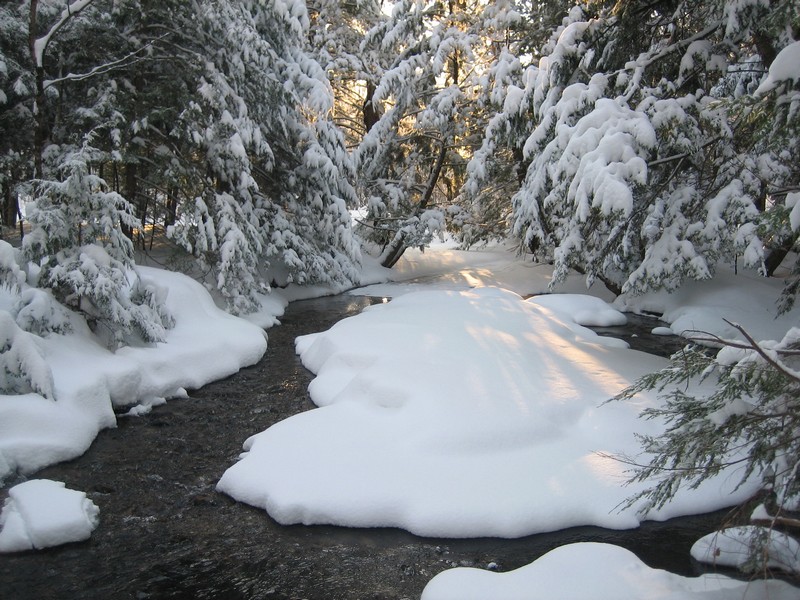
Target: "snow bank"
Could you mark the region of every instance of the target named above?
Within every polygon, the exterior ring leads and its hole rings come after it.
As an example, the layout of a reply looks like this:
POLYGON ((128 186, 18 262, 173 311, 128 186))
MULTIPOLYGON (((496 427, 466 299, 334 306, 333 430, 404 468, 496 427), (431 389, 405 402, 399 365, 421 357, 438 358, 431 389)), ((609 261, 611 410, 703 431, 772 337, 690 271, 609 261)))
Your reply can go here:
MULTIPOLYGON (((582 525, 624 528, 637 526, 642 516, 616 508, 637 487, 622 487, 626 467, 598 452, 636 454, 640 448, 632 432, 656 434, 660 424, 638 419, 639 411, 655 399, 643 397, 637 402, 601 404, 640 376, 665 366, 664 360, 624 348, 619 340, 604 338, 574 323, 574 318, 495 287, 462 292, 431 291, 407 294, 340 322, 326 332, 298 338, 296 345, 304 365, 318 375, 310 386, 311 397, 320 408, 291 417, 246 440, 242 459, 225 472, 217 488, 239 500, 266 510, 280 523, 326 523, 357 527, 398 526, 420 535, 454 537, 494 536, 512 537, 582 525)), ((746 497, 753 489, 746 485, 733 494, 736 478, 723 476, 682 494, 662 511, 647 516, 658 519, 716 509, 746 497)), ((576 300, 561 307, 585 310, 586 304, 576 300)), ((594 309, 609 310, 602 302, 594 309)))
POLYGON ((675 334, 691 337, 701 330, 727 339, 741 339, 741 335, 725 320, 742 325, 756 340, 779 340, 793 326, 800 322, 800 303, 792 310, 782 315, 778 315, 777 304, 783 285, 782 278, 765 278, 751 271, 742 271, 737 274, 727 267, 720 267, 713 279, 701 281, 687 281, 678 289, 671 293, 664 291, 649 292, 641 296, 622 295, 614 303, 614 307, 622 311, 639 313, 644 312, 660 313, 675 334))
POLYGON ((140 403, 147 406, 162 402, 164 398, 185 397, 185 388, 196 388, 234 373, 244 366, 257 362, 266 350, 266 336, 261 328, 218 309, 204 286, 181 274, 140 266, 143 281, 158 288, 165 297, 168 310, 176 317, 175 327, 167 331, 166 342, 144 347, 124 347, 113 353, 98 342, 85 325, 76 318, 72 333, 36 338, 36 343, 53 375, 55 401, 34 393, 0 397, 0 481, 15 471, 31 472, 53 463, 77 457, 86 450, 101 429, 115 426, 114 407, 140 403))
POLYGON ((800 591, 786 582, 774 580, 757 580, 745 582, 714 574, 708 574, 695 578, 687 578, 664 571, 649 568, 628 550, 612 545, 596 543, 578 543, 560 547, 546 554, 531 564, 507 573, 497 573, 471 568, 458 568, 445 571, 433 578, 424 589, 420 600, 483 600, 490 598, 509 600, 550 600, 554 598, 567 598, 571 600, 639 599, 658 600, 763 600, 796 600, 800 591))
POLYGON ((528 301, 543 307, 569 315, 577 324, 589 327, 608 327, 625 325, 627 321, 625 315, 610 306, 605 302, 598 298, 581 294, 553 294, 538 296, 528 301))
POLYGON ((99 522, 99 509, 83 492, 67 489, 64 483, 42 479, 35 479, 17 485, 11 488, 0 517, 0 552, 13 552, 45 548, 88 539, 99 522))

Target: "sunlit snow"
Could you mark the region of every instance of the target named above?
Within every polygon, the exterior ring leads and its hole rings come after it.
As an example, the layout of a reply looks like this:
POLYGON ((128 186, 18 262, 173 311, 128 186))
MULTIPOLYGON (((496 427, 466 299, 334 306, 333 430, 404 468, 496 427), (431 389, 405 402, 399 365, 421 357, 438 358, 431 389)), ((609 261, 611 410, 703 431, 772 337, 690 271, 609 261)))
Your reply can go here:
MULTIPOLYGON (((723 336, 733 332, 723 318, 744 324, 757 339, 774 338, 798 321, 798 309, 776 319, 773 309, 782 281, 721 270, 713 281, 688 283, 676 292, 614 298, 602 285, 587 290, 580 275, 572 275, 556 294, 525 300, 521 296, 548 293, 553 268, 520 259, 503 247, 465 252, 443 243, 422 252, 410 249, 392 272, 368 263, 362 277, 373 285, 351 292, 394 298, 326 331, 298 339, 297 347, 305 364, 317 374, 310 393, 321 408, 287 419, 247 441, 245 459, 230 467, 219 488, 269 511, 282 522, 321 522, 351 525, 397 525, 420 533, 455 536, 488 535, 515 536, 590 522, 609 527, 635 527, 641 517, 631 510, 620 512, 616 505, 636 489, 621 487, 625 467, 602 453, 639 452, 632 433, 655 432, 659 424, 640 420, 637 413, 656 398, 603 405, 604 401, 639 375, 664 365, 663 360, 626 349, 624 342, 599 337, 578 324, 621 324, 621 310, 662 312, 670 326, 657 333, 702 328, 723 336)), ((182 275, 141 267, 142 278, 162 291, 177 322, 164 343, 108 351, 82 326, 69 333, 36 338, 36 346, 53 376, 54 401, 35 393, 3 397, 0 406, 0 477, 24 474, 83 453, 101 428, 116 426, 115 409, 141 415, 170 398, 188 402, 186 391, 227 375, 261 358, 265 348, 263 328, 276 324, 287 299, 322 295, 336 290, 292 286, 264 300, 264 309, 248 321, 222 313, 202 286, 182 275)), ((737 501, 749 491, 748 486, 729 496, 735 477, 684 495, 652 519, 704 511, 737 501)), ((17 492, 4 520, 6 549, 22 549, 18 516, 32 510, 17 492)), ((1 309, 11 312, 14 299, 0 295, 1 309)))
MULTIPOLYGON (((467 291, 433 291, 408 293, 336 324, 329 331, 298 338, 296 346, 304 365, 317 375, 308 390, 319 409, 298 414, 247 440, 243 457, 224 474, 217 487, 237 499, 265 509, 280 523, 329 523, 351 526, 397 526, 421 535, 455 537, 490 536, 511 537, 581 525, 634 528, 642 517, 633 510, 619 510, 619 505, 638 488, 623 486, 626 466, 604 454, 636 455, 639 446, 633 432, 655 433, 661 424, 637 418, 641 409, 655 401, 651 396, 625 403, 603 403, 642 375, 664 366, 665 360, 631 350, 619 339, 600 337, 575 322, 574 314, 584 321, 604 322, 625 317, 595 297, 551 296, 526 301, 513 292, 488 286, 467 291)), ((733 491, 737 479, 727 473, 695 490, 682 492, 674 502, 649 518, 663 518, 721 508, 754 492, 752 484, 733 491)))

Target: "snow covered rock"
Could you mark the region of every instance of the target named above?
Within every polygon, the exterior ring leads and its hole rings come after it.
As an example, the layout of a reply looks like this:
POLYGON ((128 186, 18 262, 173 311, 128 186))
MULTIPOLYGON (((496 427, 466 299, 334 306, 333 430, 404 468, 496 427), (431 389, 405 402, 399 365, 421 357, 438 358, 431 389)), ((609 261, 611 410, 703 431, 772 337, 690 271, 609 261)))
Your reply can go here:
POLYGON ((11 488, 0 517, 0 552, 14 552, 45 548, 88 539, 99 522, 99 509, 83 492, 67 489, 64 483, 45 479, 35 479, 17 485, 11 488))

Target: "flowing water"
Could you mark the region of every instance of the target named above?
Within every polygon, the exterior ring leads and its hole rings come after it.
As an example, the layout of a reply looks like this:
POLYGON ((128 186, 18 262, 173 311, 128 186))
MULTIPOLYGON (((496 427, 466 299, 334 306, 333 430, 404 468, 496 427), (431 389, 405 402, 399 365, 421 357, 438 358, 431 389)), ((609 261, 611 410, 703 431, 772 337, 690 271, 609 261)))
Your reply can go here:
MULTIPOLYGON (((345 295, 292 303, 279 326, 269 330, 269 349, 261 362, 229 378, 190 392, 190 399, 172 401, 144 416, 119 418, 119 427, 102 432, 87 453, 76 460, 47 468, 34 476, 64 481, 69 488, 84 490, 101 509, 100 524, 88 541, 42 551, 0 556, 0 599, 125 599, 176 598, 374 600, 416 599, 432 576, 452 566, 490 567, 505 571, 525 565, 553 548, 570 542, 591 541, 614 543, 630 549, 651 566, 687 575, 696 572, 687 552, 694 540, 717 527, 724 517, 724 512, 657 523, 646 523, 636 530, 618 531, 581 527, 517 539, 474 539, 458 540, 419 538, 397 529, 358 530, 325 526, 279 526, 264 513, 216 492, 214 486, 226 468, 237 459, 243 440, 281 420, 312 407, 305 390, 312 377, 293 352, 295 336, 324 330, 340 319, 361 311, 372 299, 345 295)), ((600 332, 626 337, 637 346, 651 339, 647 334, 654 323, 646 321, 628 328, 600 332)), ((663 337, 653 343, 663 353, 672 351, 663 337)), ((7 490, 0 490, 0 501, 6 498, 7 490)))

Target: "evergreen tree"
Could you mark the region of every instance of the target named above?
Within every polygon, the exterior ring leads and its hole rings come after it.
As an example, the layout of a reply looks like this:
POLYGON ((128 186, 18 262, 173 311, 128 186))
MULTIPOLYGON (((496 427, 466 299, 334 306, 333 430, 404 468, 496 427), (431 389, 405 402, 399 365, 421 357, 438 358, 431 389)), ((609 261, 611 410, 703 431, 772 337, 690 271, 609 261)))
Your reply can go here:
MULTIPOLYGON (((25 188, 50 198, 62 178, 98 176, 91 188, 116 195, 111 203, 126 217, 119 222, 122 233, 140 243, 144 229, 164 225, 174 241, 190 251, 204 271, 213 273, 213 284, 234 312, 245 312, 257 306, 257 292, 269 290, 268 281, 322 282, 344 287, 357 279, 360 256, 350 230, 346 204, 355 204, 352 164, 331 118, 332 93, 325 73, 307 51, 308 18, 303 2, 209 1, 113 2, 77 0, 67 7, 35 2, 2 7, 3 37, 20 43, 11 60, 4 54, 3 89, 7 97, 16 88, 16 109, 2 112, 3 125, 26 121, 16 146, 11 135, 3 141, 3 194, 17 198, 17 186, 35 175, 42 185, 25 188), (77 164, 86 174, 77 176, 77 164)), ((31 254, 44 261, 40 239, 31 254)), ((86 215, 76 208, 70 216, 86 215)), ((52 200, 37 201, 40 208, 52 200)))
POLYGON ((190 151, 181 156, 183 173, 194 183, 195 195, 186 197, 182 216, 169 231, 173 238, 210 266, 216 272, 216 285, 236 312, 246 311, 256 306, 255 292, 268 290, 267 275, 281 282, 348 284, 356 280, 360 256, 350 232, 346 203, 354 198, 351 167, 341 139, 330 123, 331 91, 324 72, 306 50, 303 41, 310 24, 303 4, 246 2, 224 3, 200 2, 196 29, 186 29, 202 65, 195 96, 187 103, 170 135, 177 136, 190 151))
POLYGON ((118 194, 108 191, 106 182, 89 171, 91 148, 84 148, 68 157, 58 157, 59 164, 54 170, 59 176, 57 180, 36 180, 33 185, 33 201, 28 203, 27 212, 32 228, 23 243, 24 258, 41 268, 30 283, 52 290, 58 300, 83 312, 98 334, 116 344, 140 340, 150 342, 164 340, 165 328, 173 324, 172 318, 159 303, 153 290, 143 284, 134 267, 132 242, 122 231, 123 226, 134 227, 139 224, 131 213, 132 206, 118 194))
POLYGON ((24 3, 3 16, 18 19, 27 11, 27 54, 15 54, 15 68, 19 68, 16 113, 30 116, 28 148, 15 153, 19 160, 17 169, 31 168, 35 177, 24 187, 30 199, 26 209, 31 230, 23 242, 23 255, 32 265, 29 283, 52 290, 59 302, 82 310, 100 335, 115 345, 136 340, 159 341, 172 320, 150 290, 141 282, 134 267, 131 242, 122 232, 138 225, 126 200, 112 191, 95 169, 107 159, 108 153, 92 144, 108 135, 112 146, 123 119, 114 106, 114 88, 98 76, 97 87, 83 87, 84 82, 125 62, 127 58, 111 51, 118 34, 93 37, 95 31, 104 30, 109 14, 106 9, 88 0, 78 0, 65 7, 36 2, 24 3), (80 40, 95 40, 81 45, 80 40))
POLYGON ((366 204, 366 212, 360 231, 364 237, 378 246, 384 266, 392 266, 408 246, 425 246, 435 234, 444 229, 451 215, 458 219, 464 212, 455 203, 475 134, 473 111, 479 110, 477 95, 485 66, 491 60, 494 42, 518 16, 509 3, 461 2, 424 2, 405 0, 394 5, 391 16, 375 25, 365 36, 360 52, 377 60, 366 89, 375 89, 367 99, 378 116, 360 143, 354 154, 359 181, 359 192, 366 204))
MULTIPOLYGON (((691 346, 674 355, 668 368, 644 377, 615 398, 628 399, 645 390, 659 390, 664 400, 663 406, 644 410, 643 418, 663 420, 666 424, 664 434, 640 437, 648 462, 641 464, 634 459, 621 458, 634 466, 630 482, 645 482, 649 487, 627 501, 629 507, 644 501, 638 508, 644 515, 653 508, 661 508, 683 487, 694 488, 710 477, 736 466, 740 485, 755 477, 761 480, 763 488, 762 503, 752 518, 770 529, 797 522, 795 516, 800 508, 800 329, 794 327, 779 341, 757 342, 741 327, 734 325, 742 335, 743 341, 730 341, 698 334, 694 341, 721 345, 722 349, 715 355, 706 348, 691 346)), ((748 571, 766 573, 770 559, 765 536, 754 535, 750 543, 751 556, 745 565, 748 571)))
MULTIPOLYGON (((571 267, 586 273, 589 284, 598 276, 612 289, 636 291, 657 287, 676 288, 685 277, 700 279, 710 277, 718 261, 743 256, 747 265, 761 266, 763 240, 756 234, 763 212, 782 202, 780 194, 797 187, 797 135, 763 137, 748 121, 751 100, 743 73, 749 71, 754 82, 764 78, 771 58, 793 41, 798 21, 796 4, 789 2, 772 3, 768 9, 759 3, 721 2, 704 3, 688 1, 639 4, 622 2, 606 7, 598 3, 574 10, 554 34, 538 67, 527 68, 524 88, 508 87, 502 115, 494 121, 472 168, 468 191, 479 194, 492 148, 499 145, 511 152, 520 149, 527 166, 522 183, 513 198, 513 229, 527 249, 556 266, 554 283, 561 281, 571 267)), ((760 127, 776 130, 780 122, 780 111, 766 110, 760 127)), ((788 128, 796 133, 796 119, 788 128)))
POLYGON ((510 200, 523 181, 531 158, 524 156, 522 149, 535 124, 533 117, 520 108, 531 101, 526 98, 526 77, 535 75, 537 62, 550 51, 548 43, 572 6, 570 1, 556 2, 535 2, 514 4, 520 18, 509 20, 503 36, 498 36, 492 41, 493 57, 481 79, 480 93, 477 100, 479 109, 475 111, 476 125, 482 139, 476 144, 467 166, 465 182, 461 190, 460 202, 464 210, 458 232, 464 246, 487 240, 504 239, 508 236, 512 221, 512 206, 510 200))

